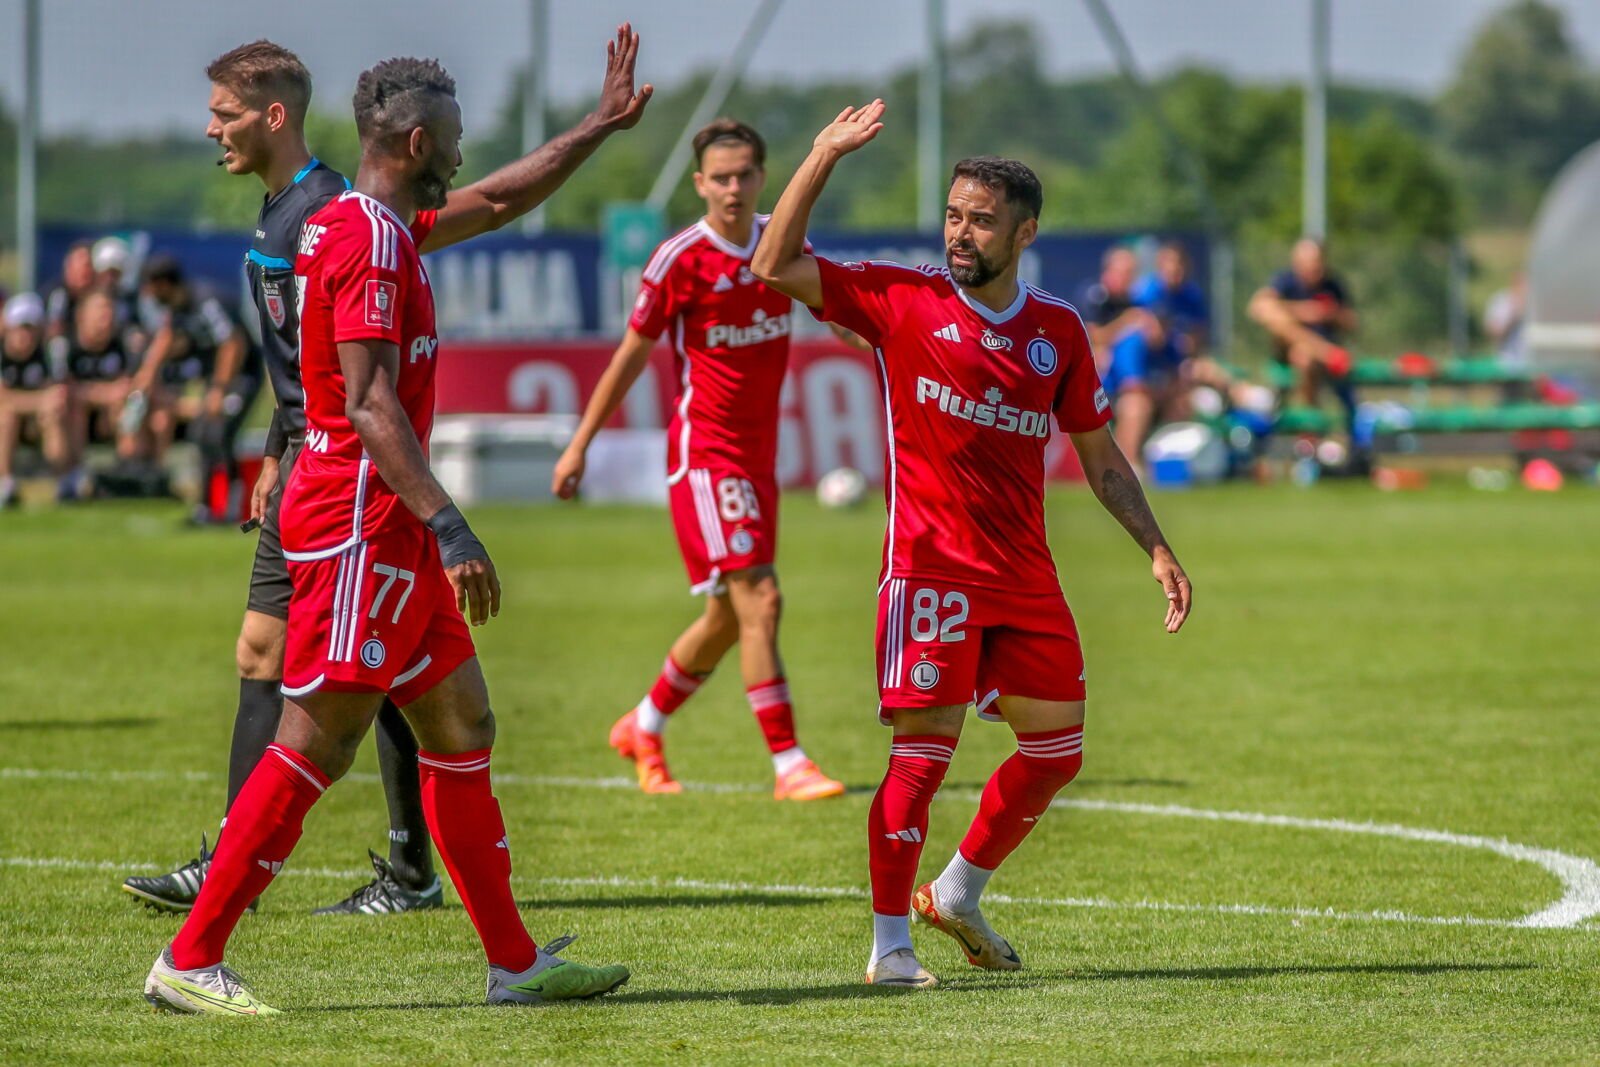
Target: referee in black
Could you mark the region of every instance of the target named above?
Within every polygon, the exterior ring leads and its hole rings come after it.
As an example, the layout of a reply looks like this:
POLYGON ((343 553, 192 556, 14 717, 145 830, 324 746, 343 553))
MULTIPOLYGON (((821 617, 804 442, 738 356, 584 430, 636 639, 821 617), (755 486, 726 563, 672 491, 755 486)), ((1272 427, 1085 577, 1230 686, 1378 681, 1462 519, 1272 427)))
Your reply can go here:
MULTIPOLYGON (((260 325, 261 345, 277 403, 267 441, 262 473, 252 492, 250 515, 260 529, 245 615, 236 648, 240 693, 231 746, 227 802, 229 806, 276 733, 282 709, 280 689, 291 582, 280 544, 277 520, 280 492, 303 442, 305 419, 299 372, 294 260, 304 220, 350 186, 344 177, 310 155, 302 130, 311 94, 311 75, 293 52, 260 40, 225 53, 206 68, 211 85, 209 134, 224 149, 221 163, 232 175, 256 174, 267 188, 245 264, 260 325)), ((369 852, 375 871, 373 881, 319 912, 381 914, 441 906, 443 889, 435 870, 420 798, 415 739, 399 710, 386 702, 377 721, 376 738, 390 818, 388 860, 369 852)), ((210 853, 203 835, 199 855, 166 875, 126 878, 122 889, 157 909, 186 912, 193 905, 209 867, 210 853)))

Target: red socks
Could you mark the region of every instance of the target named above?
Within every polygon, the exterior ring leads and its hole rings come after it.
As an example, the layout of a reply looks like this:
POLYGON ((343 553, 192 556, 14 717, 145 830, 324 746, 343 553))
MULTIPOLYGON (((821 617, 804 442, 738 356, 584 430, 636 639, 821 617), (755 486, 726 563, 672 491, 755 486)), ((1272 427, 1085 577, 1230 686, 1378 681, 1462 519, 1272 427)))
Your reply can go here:
POLYGON ((984 788, 978 813, 959 847, 960 854, 975 866, 992 871, 1023 841, 1059 791, 1074 779, 1082 765, 1083 726, 1079 725, 1060 730, 1017 734, 1018 751, 999 766, 984 788))
POLYGON ((664 663, 661 673, 649 693, 649 700, 662 715, 670 715, 695 693, 704 681, 704 677, 698 677, 690 673, 677 664, 669 653, 664 663))
POLYGON ((934 735, 896 736, 892 742, 887 773, 875 796, 869 812, 869 858, 873 911, 883 915, 904 916, 909 914, 917 868, 927 829, 930 804, 946 773, 958 739, 934 735))
POLYGON ((781 676, 747 688, 747 699, 761 729, 770 752, 776 754, 794 748, 797 744, 790 693, 785 678, 781 676))
POLYGON ((422 806, 439 854, 481 940, 489 963, 514 972, 524 971, 534 963, 538 950, 520 917, 510 885, 511 861, 501 810, 490 786, 490 749, 449 755, 418 751, 422 806))
POLYGON ((304 756, 277 744, 269 745, 228 811, 228 830, 220 842, 196 902, 170 947, 174 965, 182 971, 221 964, 228 939, 247 906, 267 889, 301 836, 304 817, 330 783, 327 777, 304 756))

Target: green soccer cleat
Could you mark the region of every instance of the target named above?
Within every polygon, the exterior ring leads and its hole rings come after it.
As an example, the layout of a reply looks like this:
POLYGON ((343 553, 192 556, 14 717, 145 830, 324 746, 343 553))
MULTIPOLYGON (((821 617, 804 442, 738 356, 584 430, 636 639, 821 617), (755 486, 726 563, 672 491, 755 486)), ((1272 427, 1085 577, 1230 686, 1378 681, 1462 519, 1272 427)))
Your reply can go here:
POLYGON ((554 953, 577 939, 568 935, 550 942, 539 950, 535 963, 526 971, 514 973, 490 964, 486 999, 489 1004, 530 1004, 595 998, 612 992, 629 980, 630 972, 622 965, 593 966, 563 959, 554 953))
POLYGON ((264 1016, 281 1014, 278 1010, 260 1002, 237 974, 223 964, 192 970, 179 970, 172 962, 169 949, 162 949, 145 982, 144 997, 155 1010, 181 1014, 208 1014, 238 1016, 264 1016))

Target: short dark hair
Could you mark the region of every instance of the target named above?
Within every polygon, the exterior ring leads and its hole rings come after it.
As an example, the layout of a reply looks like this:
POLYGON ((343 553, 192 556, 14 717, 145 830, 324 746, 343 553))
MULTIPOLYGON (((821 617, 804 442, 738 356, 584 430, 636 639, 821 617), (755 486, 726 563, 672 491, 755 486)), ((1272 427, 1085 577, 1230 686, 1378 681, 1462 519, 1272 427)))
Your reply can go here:
POLYGON ((953 169, 951 183, 964 178, 975 181, 993 190, 1003 191, 1007 203, 1021 208, 1027 218, 1039 219, 1043 200, 1042 185, 1033 170, 1020 161, 992 156, 978 156, 960 160, 953 169))
POLYGON ((729 118, 717 118, 697 132, 692 142, 697 168, 703 161, 703 154, 706 149, 715 145, 734 144, 743 144, 751 147, 757 167, 764 167, 766 152, 765 142, 759 133, 748 124, 729 118))
POLYGON ((186 277, 181 262, 173 255, 166 253, 158 253, 148 258, 143 271, 143 280, 147 283, 165 283, 175 285, 182 285, 186 277))
POLYGON ((360 75, 353 99, 357 128, 363 145, 427 124, 436 96, 455 97, 456 83, 452 76, 434 59, 392 58, 377 64, 360 75))
POLYGON ((216 58, 206 69, 208 79, 231 90, 251 106, 264 107, 275 101, 282 103, 292 123, 303 125, 312 94, 312 80, 308 69, 294 53, 268 40, 262 39, 235 48, 216 58))

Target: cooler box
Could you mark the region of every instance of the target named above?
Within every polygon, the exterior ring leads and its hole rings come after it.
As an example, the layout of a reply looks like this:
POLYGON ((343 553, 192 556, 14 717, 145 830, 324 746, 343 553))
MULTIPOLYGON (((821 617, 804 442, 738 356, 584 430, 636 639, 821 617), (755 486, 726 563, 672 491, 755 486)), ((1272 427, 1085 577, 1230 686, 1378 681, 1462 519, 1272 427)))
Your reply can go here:
POLYGON ((574 415, 525 416, 457 415, 436 418, 430 446, 432 468, 444 489, 462 506, 488 501, 546 502, 555 499, 550 490, 555 463, 569 440, 578 420, 574 415))

